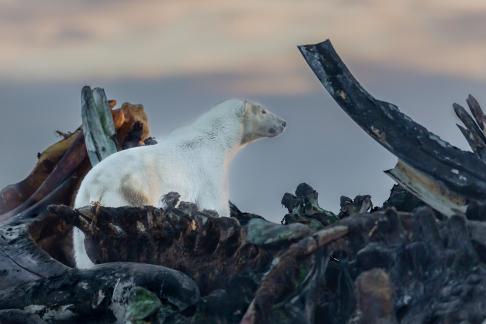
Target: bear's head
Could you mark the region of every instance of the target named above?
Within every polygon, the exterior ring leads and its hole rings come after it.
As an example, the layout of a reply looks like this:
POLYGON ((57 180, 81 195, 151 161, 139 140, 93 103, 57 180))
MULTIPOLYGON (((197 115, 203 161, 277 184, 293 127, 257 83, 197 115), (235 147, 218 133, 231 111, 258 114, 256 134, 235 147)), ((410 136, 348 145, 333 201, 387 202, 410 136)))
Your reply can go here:
POLYGON ((286 121, 280 117, 276 115, 260 104, 248 100, 244 100, 239 113, 241 119, 243 131, 241 144, 247 144, 260 138, 269 137, 274 137, 282 133, 286 126, 286 121))

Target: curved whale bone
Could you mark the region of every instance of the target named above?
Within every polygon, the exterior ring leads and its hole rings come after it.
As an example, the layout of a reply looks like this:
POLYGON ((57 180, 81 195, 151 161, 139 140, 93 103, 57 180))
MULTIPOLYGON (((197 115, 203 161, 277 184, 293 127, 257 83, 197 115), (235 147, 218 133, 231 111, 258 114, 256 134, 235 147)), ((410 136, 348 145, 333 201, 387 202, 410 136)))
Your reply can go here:
POLYGON ((107 263, 88 270, 69 269, 58 275, 27 282, 8 289, 0 290, 0 317, 0 321, 10 323, 13 316, 22 316, 26 318, 36 315, 42 320, 47 322, 67 320, 73 321, 80 320, 84 322, 92 319, 98 321, 112 323, 114 317, 120 322, 125 322, 135 315, 141 315, 142 319, 151 315, 164 305, 170 308, 175 312, 180 312, 196 304, 200 298, 199 289, 193 280, 181 272, 161 266, 137 263, 107 263), (145 292, 143 300, 138 301, 146 304, 149 296, 153 308, 151 312, 142 312, 133 297, 141 292, 145 292), (18 310, 15 314, 8 310, 18 310))
MULTIPOLYGON (((456 214, 464 214, 469 201, 486 201, 486 165, 475 153, 463 151, 444 141, 404 114, 393 104, 376 99, 364 89, 354 77, 337 54, 330 41, 326 41, 316 44, 299 46, 299 49, 307 62, 324 87, 344 111, 369 135, 397 157, 402 162, 393 170, 388 172, 395 180, 432 207, 442 206, 439 211, 448 216, 456 214), (420 184, 414 183, 420 178, 420 184), (436 190, 443 187, 448 190, 436 190)), ((456 110, 470 126, 468 130, 475 136, 474 141, 485 138, 471 125, 460 108, 456 110)), ((469 97, 468 103, 483 126, 483 116, 479 111, 477 103, 469 97)))

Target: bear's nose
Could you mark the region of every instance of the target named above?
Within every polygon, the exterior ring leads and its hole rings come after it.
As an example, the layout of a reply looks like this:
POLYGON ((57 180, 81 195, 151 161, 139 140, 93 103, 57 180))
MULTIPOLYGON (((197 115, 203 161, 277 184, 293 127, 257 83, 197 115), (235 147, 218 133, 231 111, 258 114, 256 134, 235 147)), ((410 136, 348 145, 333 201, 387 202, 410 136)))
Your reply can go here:
POLYGON ((282 124, 283 127, 286 127, 286 121, 283 121, 282 124))

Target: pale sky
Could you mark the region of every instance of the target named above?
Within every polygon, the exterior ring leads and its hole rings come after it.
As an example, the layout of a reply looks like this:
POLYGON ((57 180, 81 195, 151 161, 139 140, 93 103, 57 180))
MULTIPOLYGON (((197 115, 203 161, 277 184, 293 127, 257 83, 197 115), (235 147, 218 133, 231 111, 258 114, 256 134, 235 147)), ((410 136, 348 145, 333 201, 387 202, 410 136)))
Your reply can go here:
POLYGON ((379 205, 387 195, 392 183, 381 171, 394 166, 395 158, 370 139, 348 118, 323 90, 298 52, 295 45, 318 42, 330 37, 343 59, 363 85, 378 97, 398 104, 402 110, 452 143, 465 148, 465 143, 456 129, 450 106, 455 101, 461 103, 470 92, 484 103, 486 79, 486 1, 421 0, 399 1, 375 0, 248 0, 244 1, 212 0, 155 1, 149 0, 83 0, 0 0, 0 94, 2 117, 0 121, 0 185, 17 181, 27 174, 35 160, 35 154, 57 139, 53 135, 55 129, 69 130, 79 125, 79 96, 82 85, 103 86, 110 98, 144 104, 151 120, 154 135, 159 137, 176 127, 193 119, 213 105, 230 97, 245 97, 260 101, 288 120, 288 131, 278 138, 259 142, 243 151, 233 166, 231 183, 232 198, 242 209, 258 213, 276 221, 284 215, 279 201, 285 191, 293 191, 299 182, 306 181, 318 189, 322 207, 337 211, 339 196, 370 193, 379 205))

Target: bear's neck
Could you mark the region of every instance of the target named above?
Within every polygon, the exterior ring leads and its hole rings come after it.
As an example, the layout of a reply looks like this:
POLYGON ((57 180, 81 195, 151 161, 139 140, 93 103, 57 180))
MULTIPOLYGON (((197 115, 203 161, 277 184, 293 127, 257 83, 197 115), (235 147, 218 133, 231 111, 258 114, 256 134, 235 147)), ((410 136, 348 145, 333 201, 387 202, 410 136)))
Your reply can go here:
POLYGON ((229 169, 229 165, 236 155, 244 146, 242 143, 243 128, 239 119, 223 116, 204 116, 209 118, 202 118, 196 121, 191 127, 198 135, 202 142, 201 148, 210 150, 213 156, 208 156, 212 161, 222 163, 222 165, 218 165, 218 167, 223 167, 225 172, 229 169))

